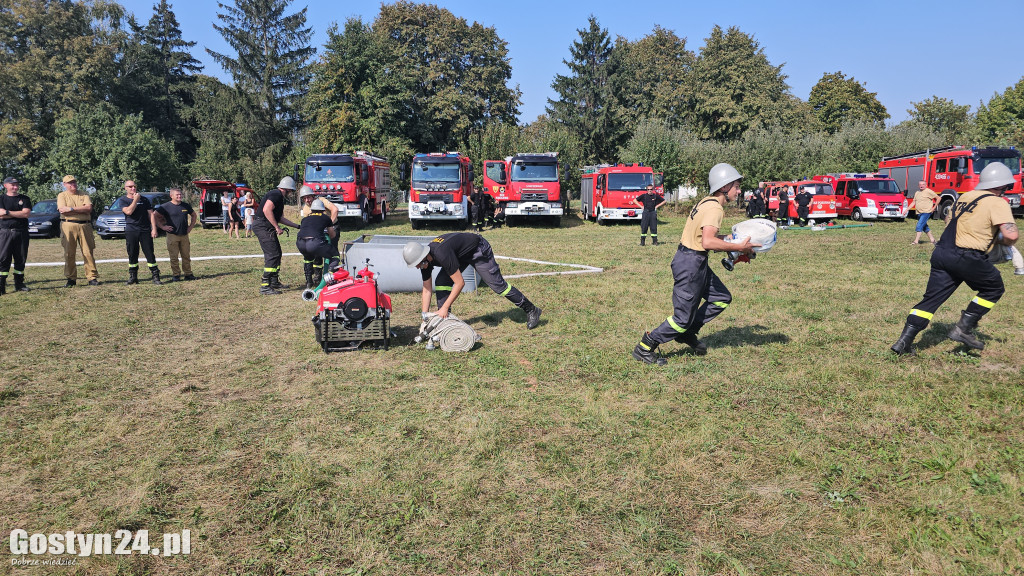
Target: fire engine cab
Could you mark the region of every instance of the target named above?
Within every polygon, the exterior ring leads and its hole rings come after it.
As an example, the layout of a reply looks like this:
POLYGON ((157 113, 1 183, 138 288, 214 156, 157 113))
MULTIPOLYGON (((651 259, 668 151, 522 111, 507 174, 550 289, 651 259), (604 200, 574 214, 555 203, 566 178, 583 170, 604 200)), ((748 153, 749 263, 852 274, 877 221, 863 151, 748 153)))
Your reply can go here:
POLYGON ((1006 148, 994 147, 980 148, 976 146, 968 149, 960 146, 951 146, 884 158, 879 163, 879 173, 892 178, 910 202, 910 209, 914 210, 913 195, 918 191, 918 182, 923 180, 929 188, 939 195, 939 203, 933 216, 944 220, 960 194, 974 190, 979 180, 981 171, 990 163, 999 162, 1009 167, 1014 175, 1015 181, 1013 189, 1004 195, 1015 215, 1022 215, 1021 198, 1021 154, 1013 147, 1006 148))
POLYGON ((868 219, 872 220, 884 218, 902 221, 908 216, 908 202, 899 189, 896 182, 889 177, 878 174, 846 173, 829 173, 831 174, 814 176, 814 180, 831 183, 835 191, 837 214, 858 221, 868 219))
POLYGON ((362 151, 349 154, 322 154, 309 156, 305 162, 303 183, 315 192, 317 196, 330 201, 339 207, 338 218, 358 219, 363 226, 374 219, 384 222, 389 208, 387 203, 391 193, 390 166, 387 159, 362 151))
POLYGON ((633 203, 634 198, 646 192, 646 186, 654 186, 654 176, 652 168, 641 163, 612 165, 606 164, 587 166, 582 169, 580 199, 581 197, 581 213, 585 219, 592 219, 603 225, 613 221, 639 221, 642 216, 642 209, 633 203))
POLYGON ((494 198, 496 205, 503 208, 507 224, 511 225, 514 217, 551 217, 556 224, 560 224, 564 210, 560 187, 557 154, 553 152, 541 153, 519 154, 500 160, 484 160, 483 191, 494 198))
POLYGON ((458 227, 465 228, 469 220, 468 201, 474 178, 474 172, 470 159, 458 152, 437 152, 433 153, 417 153, 413 158, 410 174, 411 186, 409 202, 409 213, 410 223, 413 229, 419 229, 426 221, 442 221, 455 222, 458 227))

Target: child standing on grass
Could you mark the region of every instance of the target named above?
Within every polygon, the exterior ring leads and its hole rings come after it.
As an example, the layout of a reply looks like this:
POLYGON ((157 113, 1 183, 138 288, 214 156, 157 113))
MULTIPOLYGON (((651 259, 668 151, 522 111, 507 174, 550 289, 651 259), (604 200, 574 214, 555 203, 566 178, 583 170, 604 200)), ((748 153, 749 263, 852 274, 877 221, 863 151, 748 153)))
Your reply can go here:
POLYGON ((742 177, 730 164, 721 163, 714 166, 709 173, 709 188, 713 193, 697 204, 691 211, 686 221, 680 244, 671 264, 672 273, 675 280, 672 297, 674 313, 654 330, 644 334, 632 353, 633 358, 648 364, 664 365, 668 362, 656 352, 658 346, 671 340, 687 344, 699 355, 706 354, 706 345, 697 338, 699 330, 725 309, 731 301, 731 294, 708 264, 708 250, 750 252, 759 244, 752 244, 748 238, 741 244, 728 243, 718 232, 721 227, 726 203, 735 201, 741 192, 739 181, 742 177))

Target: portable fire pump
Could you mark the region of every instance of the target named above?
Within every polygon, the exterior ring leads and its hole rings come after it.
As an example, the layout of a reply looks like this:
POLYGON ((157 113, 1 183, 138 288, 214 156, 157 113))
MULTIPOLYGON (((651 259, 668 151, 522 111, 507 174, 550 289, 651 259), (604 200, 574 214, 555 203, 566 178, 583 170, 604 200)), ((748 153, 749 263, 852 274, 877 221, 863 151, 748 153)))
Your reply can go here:
POLYGON ((393 305, 389 295, 379 290, 377 276, 370 269, 370 260, 366 258, 366 265, 353 276, 344 268, 326 272, 319 286, 304 291, 302 296, 305 301, 318 301, 317 313, 310 319, 314 325, 316 338, 324 352, 356 350, 369 343, 387 350, 391 341, 390 319, 393 305))

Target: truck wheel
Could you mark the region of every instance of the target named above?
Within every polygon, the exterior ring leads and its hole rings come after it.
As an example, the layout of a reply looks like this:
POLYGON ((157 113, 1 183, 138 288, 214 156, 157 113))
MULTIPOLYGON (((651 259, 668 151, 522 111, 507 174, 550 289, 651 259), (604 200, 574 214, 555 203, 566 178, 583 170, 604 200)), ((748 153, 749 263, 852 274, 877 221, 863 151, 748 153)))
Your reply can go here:
POLYGON ((941 203, 937 212, 939 219, 944 221, 948 218, 953 202, 948 200, 941 203))
POLYGON ((361 212, 360 219, 361 217, 360 227, 364 227, 368 225, 370 221, 370 217, 367 204, 366 205, 365 200, 361 205, 361 212))
POLYGON ((386 219, 387 215, 387 206, 386 202, 382 202, 380 206, 380 214, 378 218, 380 223, 384 223, 386 219))
POLYGON ((598 225, 604 226, 608 224, 607 220, 603 217, 602 212, 599 211, 596 216, 595 219, 598 225))
POLYGON ((418 220, 410 220, 410 224, 412 229, 414 230, 418 230, 422 228, 422 223, 418 220))
POLYGON ((852 213, 851 216, 852 220, 857 221, 862 221, 864 219, 862 214, 859 208, 855 208, 852 213))

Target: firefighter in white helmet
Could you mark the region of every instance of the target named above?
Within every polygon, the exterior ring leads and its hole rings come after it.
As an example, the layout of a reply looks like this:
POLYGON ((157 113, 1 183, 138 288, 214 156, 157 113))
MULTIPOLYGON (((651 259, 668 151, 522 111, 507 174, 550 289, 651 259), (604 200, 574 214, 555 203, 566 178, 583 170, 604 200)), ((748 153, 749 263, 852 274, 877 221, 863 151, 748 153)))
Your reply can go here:
POLYGON ((281 290, 289 287, 280 282, 279 275, 282 252, 281 246, 277 236, 284 233, 281 224, 296 228, 300 227, 282 215, 289 193, 295 191, 295 183, 293 178, 285 176, 280 182, 277 188, 270 190, 261 201, 254 217, 253 229, 258 239, 264 254, 264 267, 260 290, 260 295, 272 295, 281 294, 281 290))
POLYGON ((952 208, 950 221, 943 232, 930 259, 930 274, 923 299, 909 312, 903 331, 890 350, 899 355, 909 354, 916 335, 927 326, 938 308, 964 283, 978 294, 961 313, 960 319, 947 336, 951 339, 974 349, 983 349, 985 344, 975 336, 974 332, 982 316, 994 307, 1005 291, 1001 275, 987 258, 986 252, 996 243, 1012 247, 1018 239, 1018 231, 1009 205, 1002 196, 1014 186, 1015 180, 1011 170, 1005 164, 992 162, 982 170, 976 190, 962 194, 952 208))
POLYGON ((299 198, 308 211, 301 221, 296 243, 297 248, 304 258, 304 272, 307 289, 311 289, 320 284, 324 266, 329 270, 336 266, 339 261, 339 250, 331 241, 338 236, 334 226, 337 222, 338 208, 332 202, 317 198, 315 192, 304 184, 299 190, 299 198))
POLYGON ((698 355, 706 354, 706 345, 698 339, 698 331, 725 309, 731 301, 731 293, 708 265, 708 252, 712 250, 751 253, 758 244, 751 243, 748 237, 743 243, 727 243, 719 233, 724 215, 724 206, 729 202, 734 202, 741 191, 739 182, 742 177, 730 164, 719 163, 710 170, 709 179, 710 195, 698 203, 691 211, 687 219, 678 249, 670 265, 675 281, 672 294, 674 313, 653 331, 644 334, 632 353, 633 358, 648 364, 664 365, 668 362, 656 352, 658 346, 671 340, 686 344, 698 355))

